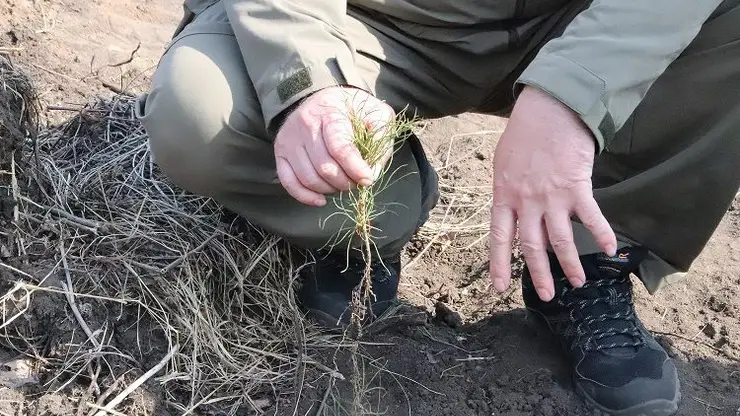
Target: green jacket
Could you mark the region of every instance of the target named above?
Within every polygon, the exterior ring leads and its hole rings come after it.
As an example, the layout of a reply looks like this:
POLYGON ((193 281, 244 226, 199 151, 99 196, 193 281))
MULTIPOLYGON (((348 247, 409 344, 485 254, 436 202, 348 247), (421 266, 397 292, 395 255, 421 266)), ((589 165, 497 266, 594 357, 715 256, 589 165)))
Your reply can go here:
MULTIPOLYGON (((495 23, 505 21, 527 22, 566 4, 571 0, 389 0, 226 0, 222 0, 241 49, 250 55, 271 59, 246 59, 245 65, 259 96, 267 126, 285 109, 312 92, 336 84, 336 78, 361 88, 364 84, 354 67, 351 42, 342 30, 348 8, 356 7, 384 14, 402 29, 406 26, 412 34, 414 26, 455 27, 474 25, 496 27, 495 23)), ((562 35, 548 42, 518 79, 516 86, 532 85, 545 90, 578 113, 594 134, 600 151, 623 125, 654 82, 693 40, 703 24, 720 4, 722 0, 593 0, 587 8, 570 24, 562 35)), ((186 8, 198 12, 217 0, 186 0, 186 8)), ((504 49, 512 34, 507 26, 498 34, 504 49)))

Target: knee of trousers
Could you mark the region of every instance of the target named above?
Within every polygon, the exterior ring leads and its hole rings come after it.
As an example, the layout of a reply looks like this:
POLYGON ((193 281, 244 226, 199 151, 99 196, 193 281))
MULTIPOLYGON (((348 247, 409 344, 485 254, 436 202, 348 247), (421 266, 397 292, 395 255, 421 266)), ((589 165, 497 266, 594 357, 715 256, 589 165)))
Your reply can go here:
MULTIPOLYGON (((150 92, 139 97, 136 104, 137 115, 148 134, 150 147, 155 163, 171 181, 181 188, 200 195, 216 198, 234 179, 235 163, 247 167, 252 163, 246 158, 253 156, 265 158, 265 148, 255 152, 245 151, 244 147, 247 143, 239 143, 240 139, 250 140, 246 134, 238 132, 232 124, 234 116, 230 106, 221 102, 207 102, 197 98, 202 96, 195 91, 180 90, 176 84, 161 82, 153 86, 150 92)), ((246 178, 239 178, 241 187, 247 186, 251 181, 246 178)), ((263 147, 269 147, 266 142, 261 140, 263 147)))

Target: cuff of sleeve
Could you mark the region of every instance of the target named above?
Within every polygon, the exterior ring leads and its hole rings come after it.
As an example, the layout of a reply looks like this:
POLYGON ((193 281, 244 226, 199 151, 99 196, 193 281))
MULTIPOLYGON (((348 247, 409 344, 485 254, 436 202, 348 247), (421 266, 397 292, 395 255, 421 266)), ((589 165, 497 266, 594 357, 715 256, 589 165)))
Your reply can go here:
POLYGON ((273 87, 265 90, 260 99, 264 120, 270 132, 274 135, 287 114, 303 100, 313 93, 322 89, 335 86, 349 86, 368 91, 367 85, 354 66, 350 50, 346 54, 327 57, 323 62, 319 60, 311 62, 301 61, 294 62, 288 66, 292 69, 278 73, 273 87))
POLYGON ((606 87, 605 81, 579 64, 557 55, 550 54, 538 55, 519 77, 514 86, 514 96, 517 97, 522 88, 526 85, 536 87, 548 93, 578 114, 583 121, 593 133, 597 149, 597 154, 602 152, 605 146, 613 137, 615 133, 614 123, 602 99, 605 93, 606 87))

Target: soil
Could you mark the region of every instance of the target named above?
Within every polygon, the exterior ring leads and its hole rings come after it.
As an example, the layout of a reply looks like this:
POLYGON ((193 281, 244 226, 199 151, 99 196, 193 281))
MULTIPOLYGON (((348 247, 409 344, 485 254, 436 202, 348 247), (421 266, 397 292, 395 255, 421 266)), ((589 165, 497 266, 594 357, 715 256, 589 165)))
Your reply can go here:
MULTIPOLYGON (((368 357, 368 374, 374 375, 367 399, 374 411, 390 415, 592 415, 572 390, 568 369, 551 337, 525 317, 518 282, 522 264, 515 256, 515 281, 510 292, 500 297, 488 289, 485 211, 475 213, 485 202, 485 189, 490 186, 490 156, 506 120, 487 116, 467 114, 428 122, 420 136, 446 188, 438 214, 449 204, 468 206, 450 214, 455 222, 471 217, 455 231, 441 235, 427 248, 428 239, 418 238, 408 247, 401 296, 414 310, 423 312, 422 323, 390 326, 369 336, 363 351, 368 357)), ((66 118, 70 113, 52 107, 75 108, 97 95, 112 94, 107 84, 133 94, 145 90, 152 71, 181 13, 181 3, 176 0, 76 0, 46 1, 0 0, 0 48, 12 49, 9 56, 28 71, 39 89, 47 123, 66 118)), ((736 200, 687 278, 651 296, 635 281, 636 307, 641 318, 675 359, 681 377, 683 400, 679 415, 740 415, 740 199, 736 200)), ((38 376, 33 370, 35 357, 0 347, 0 415, 71 415, 89 386, 77 380, 65 386, 70 374, 38 376)), ((157 362, 165 348, 150 335, 145 322, 137 324, 136 310, 92 301, 80 309, 89 322, 115 317, 115 335, 122 346, 145 338, 151 343, 140 350, 151 352, 135 357, 136 366, 122 359, 111 361, 110 366, 131 367, 125 376, 128 383, 157 362)), ((70 316, 63 295, 49 293, 36 296, 30 310, 21 317, 32 330, 27 336, 47 335, 50 342, 40 356, 64 358, 65 351, 54 352, 55 339, 83 338, 70 316)), ((138 391, 136 414, 179 414, 167 406, 157 383, 150 382, 138 391)), ((327 382, 315 379, 305 385, 300 414, 313 414, 323 400, 327 382)), ((295 392, 281 392, 281 396, 265 414, 292 414, 290 404, 295 392)), ((0 273, 0 293, 6 294, 15 284, 12 275, 0 273)))

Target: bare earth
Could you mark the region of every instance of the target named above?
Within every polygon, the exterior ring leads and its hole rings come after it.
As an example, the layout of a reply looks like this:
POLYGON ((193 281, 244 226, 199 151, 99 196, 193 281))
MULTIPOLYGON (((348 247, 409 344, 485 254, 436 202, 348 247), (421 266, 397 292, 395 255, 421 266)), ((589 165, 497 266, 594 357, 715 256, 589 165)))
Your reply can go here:
MULTIPOLYGON (((389 415, 590 415, 572 391, 568 374, 553 339, 525 318, 517 279, 510 293, 502 297, 488 291, 486 217, 492 151, 506 120, 468 114, 428 122, 420 135, 434 164, 438 167, 445 192, 432 223, 445 217, 454 227, 428 244, 420 239, 409 246, 401 296, 414 307, 429 313, 426 324, 390 327, 372 336, 375 343, 364 351, 386 370, 378 372, 377 410, 389 415)), ((9 56, 29 72, 41 92, 45 121, 52 122, 67 118, 71 113, 47 107, 74 107, 97 95, 113 94, 104 83, 134 94, 145 90, 152 71, 181 13, 181 3, 176 0, 68 0, 46 1, 0 0, 0 50, 9 50, 9 56)), ((740 415, 740 198, 736 200, 688 278, 650 297, 636 281, 636 301, 639 314, 648 328, 655 333, 677 362, 682 382, 683 401, 680 415, 740 415)), ((64 415, 73 413, 72 386, 50 395, 39 388, 13 389, 14 382, 6 375, 24 364, 8 351, 0 351, 0 361, 7 363, 0 370, 0 415, 64 415)), ((177 414, 160 401, 159 386, 150 381, 142 389, 150 404, 140 414, 177 414)), ((326 387, 316 383, 303 392, 302 414, 314 414, 326 387)), ((290 392, 281 392, 282 396, 266 414, 292 414, 290 392)), ((0 287, 5 288, 11 283, 1 274, 0 287)), ((41 307, 34 317, 45 318, 41 307)), ((49 302, 51 314, 57 309, 49 302)))

